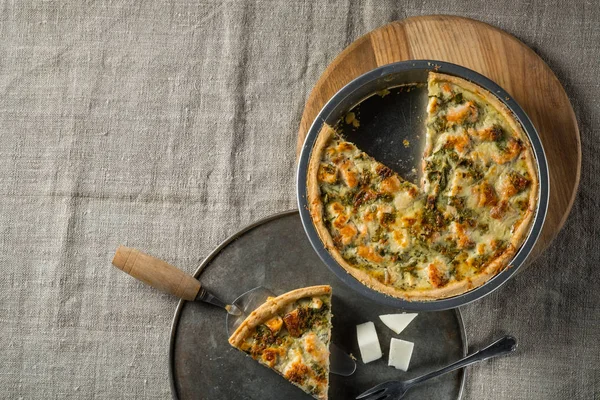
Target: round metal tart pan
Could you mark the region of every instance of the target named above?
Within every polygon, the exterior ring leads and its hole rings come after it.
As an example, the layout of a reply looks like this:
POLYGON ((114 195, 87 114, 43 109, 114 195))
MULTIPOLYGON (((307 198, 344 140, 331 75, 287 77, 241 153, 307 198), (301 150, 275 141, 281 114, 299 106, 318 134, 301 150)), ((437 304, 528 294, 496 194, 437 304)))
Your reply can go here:
MULTIPOLYGON (((346 284, 361 294, 379 303, 406 310, 421 311, 433 311, 454 308, 482 298, 497 289, 516 273, 525 262, 539 236, 546 216, 549 196, 549 181, 547 161, 540 138, 532 123, 524 111, 508 93, 491 80, 469 69, 454 64, 432 60, 417 60, 394 63, 377 68, 357 78, 346 85, 332 97, 319 113, 309 130, 300 155, 297 173, 297 197, 302 223, 311 244, 319 256, 334 274, 346 284), (410 301, 388 295, 370 288, 359 281, 351 275, 336 261, 325 247, 316 230, 310 215, 306 196, 308 166, 313 146, 324 123, 334 125, 351 110, 361 103, 386 89, 409 84, 427 83, 427 74, 433 70, 465 79, 474 83, 494 94, 514 115, 523 128, 530 141, 538 172, 539 188, 537 208, 529 233, 521 247, 509 263, 510 267, 503 270, 482 285, 462 294, 452 297, 428 301, 410 301)), ((406 123, 408 129, 415 126, 415 121, 424 124, 425 109, 423 104, 419 110, 422 116, 417 118, 401 114, 410 112, 414 114, 414 110, 398 110, 401 120, 388 119, 387 124, 402 123, 408 118, 411 122, 406 123)), ((394 149, 394 145, 389 145, 381 140, 371 140, 378 143, 373 148, 388 148, 380 159, 376 153, 370 154, 383 163, 394 158, 389 149, 394 149)), ((396 146, 396 159, 402 159, 403 155, 400 147, 396 146)), ((402 173, 404 169, 402 164, 390 166, 402 173)), ((390 132, 390 127, 379 125, 382 132, 390 132)), ((414 102, 412 101, 404 107, 414 109, 414 102)), ((369 154, 369 149, 364 147, 361 142, 358 146, 369 154)), ((402 138, 397 138, 397 142, 402 142, 402 138)))

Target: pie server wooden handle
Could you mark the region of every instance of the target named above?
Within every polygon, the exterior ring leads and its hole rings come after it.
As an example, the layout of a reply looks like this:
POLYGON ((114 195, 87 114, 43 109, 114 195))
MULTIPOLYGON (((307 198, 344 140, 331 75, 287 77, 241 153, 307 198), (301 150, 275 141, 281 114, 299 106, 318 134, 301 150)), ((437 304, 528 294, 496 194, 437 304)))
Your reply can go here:
POLYGON ((113 259, 112 264, 131 276, 155 288, 178 297, 185 300, 191 301, 195 300, 201 288, 201 283, 190 275, 170 264, 164 261, 144 253, 136 249, 120 245, 117 249, 113 259))

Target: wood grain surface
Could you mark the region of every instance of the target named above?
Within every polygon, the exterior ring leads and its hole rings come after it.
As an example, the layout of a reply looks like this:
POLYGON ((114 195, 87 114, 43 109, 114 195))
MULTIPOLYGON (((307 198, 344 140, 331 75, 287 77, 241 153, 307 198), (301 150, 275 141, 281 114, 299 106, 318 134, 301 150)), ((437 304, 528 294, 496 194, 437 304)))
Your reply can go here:
POLYGON ((144 253, 136 249, 120 245, 117 250, 112 261, 113 265, 133 277, 155 288, 178 297, 185 300, 192 301, 195 299, 201 287, 201 283, 190 275, 170 264, 164 261, 144 253))
POLYGON ((356 77, 377 67, 399 61, 418 59, 431 59, 455 63, 471 69, 493 80, 513 96, 529 116, 539 133, 548 159, 550 178, 550 197, 548 213, 541 235, 533 251, 531 259, 541 253, 555 237, 563 225, 571 209, 579 183, 581 166, 581 143, 576 119, 567 95, 557 78, 545 62, 530 48, 508 33, 482 22, 462 17, 437 15, 416 17, 393 22, 368 33, 355 41, 338 55, 323 73, 310 94, 300 124, 297 149, 299 153, 310 126, 325 103, 341 88, 356 77))

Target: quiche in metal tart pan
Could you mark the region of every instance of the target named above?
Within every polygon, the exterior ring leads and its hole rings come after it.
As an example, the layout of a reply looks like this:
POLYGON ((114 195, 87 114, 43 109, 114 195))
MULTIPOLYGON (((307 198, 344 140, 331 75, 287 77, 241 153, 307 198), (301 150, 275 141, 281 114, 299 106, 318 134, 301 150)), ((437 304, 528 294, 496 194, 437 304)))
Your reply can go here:
MULTIPOLYGON (((419 164, 421 179, 415 184, 377 160, 345 137, 335 124, 323 123, 314 140, 306 161, 306 209, 301 211, 308 215, 322 245, 332 259, 357 281, 374 291, 409 302, 428 302, 458 296, 481 287, 508 267, 530 235, 534 221, 540 213, 540 172, 530 139, 513 113, 496 95, 467 79, 439 72, 432 67, 427 76, 427 104, 424 110, 424 147, 419 164)), ((354 122, 355 115, 351 114, 340 122, 354 122)), ((547 197, 547 182, 541 197, 547 197)))

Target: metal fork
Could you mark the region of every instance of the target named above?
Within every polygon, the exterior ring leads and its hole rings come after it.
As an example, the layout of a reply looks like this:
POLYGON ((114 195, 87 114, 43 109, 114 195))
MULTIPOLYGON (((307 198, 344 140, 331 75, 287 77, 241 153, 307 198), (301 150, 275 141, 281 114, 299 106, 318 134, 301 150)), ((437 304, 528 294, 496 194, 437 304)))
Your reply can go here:
POLYGON ((517 343, 515 338, 511 336, 505 336, 486 347, 472 354, 445 367, 416 378, 405 381, 389 381, 378 385, 363 393, 356 397, 357 400, 397 400, 403 397, 408 390, 415 385, 427 380, 475 363, 515 351, 517 347, 517 343))

